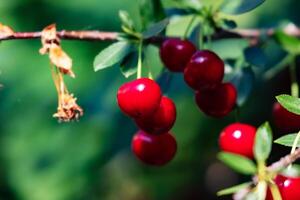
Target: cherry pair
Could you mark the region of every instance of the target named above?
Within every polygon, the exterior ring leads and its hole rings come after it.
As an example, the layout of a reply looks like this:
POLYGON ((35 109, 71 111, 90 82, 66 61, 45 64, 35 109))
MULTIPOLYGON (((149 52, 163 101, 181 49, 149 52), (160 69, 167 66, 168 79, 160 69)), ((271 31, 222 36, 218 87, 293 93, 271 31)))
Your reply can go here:
POLYGON ((175 138, 169 133, 175 122, 176 118, 176 109, 175 105, 171 99, 162 95, 159 85, 153 80, 146 78, 141 78, 124 84, 119 88, 117 96, 118 105, 123 112, 134 119, 135 122, 140 129, 133 138, 132 143, 132 148, 135 155, 142 161, 148 164, 155 165, 163 165, 170 161, 174 156, 176 152, 177 146, 175 138))
POLYGON ((164 64, 170 71, 177 72, 183 72, 185 81, 192 89, 196 90, 195 99, 198 106, 205 114, 215 117, 222 117, 228 114, 232 110, 235 105, 237 96, 237 92, 234 86, 230 83, 221 83, 224 75, 224 62, 214 52, 207 50, 203 50, 197 51, 194 45, 187 40, 175 39, 167 39, 162 45, 160 49, 160 56, 164 64))

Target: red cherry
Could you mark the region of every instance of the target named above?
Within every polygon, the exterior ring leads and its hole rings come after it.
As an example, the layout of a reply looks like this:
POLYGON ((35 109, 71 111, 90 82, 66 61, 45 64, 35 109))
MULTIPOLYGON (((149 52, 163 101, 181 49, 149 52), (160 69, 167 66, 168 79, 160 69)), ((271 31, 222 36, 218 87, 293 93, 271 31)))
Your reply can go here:
MULTIPOLYGON (((277 175, 274 181, 278 187, 282 198, 282 200, 299 200, 300 198, 300 190, 299 192, 300 186, 300 177, 288 177, 281 175, 277 175)), ((269 189, 268 188, 267 196, 266 200, 273 200, 273 198, 269 189)))
POLYGON ((253 149, 255 138, 256 132, 256 128, 250 125, 241 123, 233 123, 223 129, 219 137, 219 145, 221 150, 227 152, 238 154, 251 158, 255 157, 254 156, 253 153, 253 149))
POLYGON ((175 155, 177 148, 177 144, 175 139, 170 133, 166 133, 158 135, 156 135, 148 134, 143 131, 139 130, 135 135, 133 138, 132 143, 132 149, 135 155, 142 161, 147 164, 152 165, 160 166, 164 165, 170 161, 175 155))
POLYGON ((144 117, 150 115, 156 111, 160 104, 161 98, 161 91, 159 85, 154 81, 150 79, 146 78, 141 78, 124 84, 118 89, 117 98, 118 104, 120 108, 123 112, 131 117, 135 118, 144 117))
POLYGON ((279 130, 286 133, 290 132, 299 131, 300 129, 300 116, 290 112, 283 107, 277 102, 273 104, 273 119, 276 126, 279 130))
POLYGON ((171 99, 165 96, 163 96, 159 107, 153 114, 148 116, 144 118, 140 118, 135 120, 136 123, 140 129, 150 134, 158 134, 168 132, 173 126, 175 122, 176 118, 176 109, 175 105, 171 99))
POLYGON ((220 57, 213 52, 208 50, 203 50, 201 51, 197 51, 191 58, 186 67, 184 71, 184 78, 186 83, 192 88, 196 90, 202 89, 205 88, 210 88, 221 83, 222 80, 224 75, 224 63, 220 57))
POLYGON ((172 39, 167 39, 162 45, 160 49, 160 55, 161 59, 164 64, 170 71, 177 72, 182 72, 184 69, 189 60, 196 51, 196 47, 190 42, 188 40, 174 39, 176 38, 172 39))
POLYGON ((196 91, 195 95, 195 99, 197 104, 200 109, 201 110, 206 114, 213 117, 222 117, 226 116, 229 112, 231 112, 234 107, 236 103, 237 96, 237 92, 234 86, 230 83, 223 83, 212 89, 209 89, 196 91))

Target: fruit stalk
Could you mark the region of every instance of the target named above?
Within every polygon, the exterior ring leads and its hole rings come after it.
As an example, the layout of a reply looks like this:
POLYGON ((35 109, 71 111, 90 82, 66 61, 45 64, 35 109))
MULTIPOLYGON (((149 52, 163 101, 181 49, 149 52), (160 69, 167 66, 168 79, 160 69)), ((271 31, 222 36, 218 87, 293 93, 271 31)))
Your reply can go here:
POLYGON ((189 31, 190 30, 192 25, 196 19, 197 17, 197 15, 193 15, 189 23, 190 24, 188 24, 183 37, 182 39, 186 39, 188 37, 189 31))
POLYGON ((291 154, 292 154, 296 151, 298 144, 300 140, 300 130, 297 134, 296 138, 295 139, 291 150, 291 154))
POLYGON ((298 97, 299 95, 299 88, 297 80, 296 65, 295 61, 296 62, 294 57, 293 56, 290 62, 289 68, 291 81, 291 95, 295 97, 298 97))
POLYGON ((142 39, 139 43, 138 52, 138 56, 137 71, 137 79, 141 78, 142 76, 142 47, 143 43, 142 39))

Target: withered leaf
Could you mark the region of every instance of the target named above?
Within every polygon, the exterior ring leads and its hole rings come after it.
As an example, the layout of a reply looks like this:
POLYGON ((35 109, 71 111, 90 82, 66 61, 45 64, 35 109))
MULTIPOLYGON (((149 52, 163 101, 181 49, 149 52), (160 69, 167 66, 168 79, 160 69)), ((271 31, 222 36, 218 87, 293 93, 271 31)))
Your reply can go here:
POLYGON ((3 38, 11 36, 15 33, 14 32, 9 26, 3 25, 1 22, 0 25, 0 38, 3 38))
POLYGON ((62 72, 71 76, 71 77, 75 77, 75 75, 71 69, 72 67, 72 59, 64 52, 60 46, 54 45, 50 48, 49 56, 50 60, 50 61, 60 69, 61 69, 62 72))

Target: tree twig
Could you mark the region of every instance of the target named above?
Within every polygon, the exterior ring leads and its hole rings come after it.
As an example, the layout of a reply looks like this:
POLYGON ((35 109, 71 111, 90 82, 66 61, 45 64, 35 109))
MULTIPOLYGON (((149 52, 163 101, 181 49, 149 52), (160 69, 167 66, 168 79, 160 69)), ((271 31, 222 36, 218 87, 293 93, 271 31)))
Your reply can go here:
POLYGON ((251 188, 249 187, 242 189, 237 192, 233 194, 232 198, 234 199, 232 200, 244 200, 251 190, 251 188))
MULTIPOLYGON (((295 162, 296 160, 300 158, 300 148, 299 148, 294 152, 281 158, 279 161, 275 162, 269 166, 267 168, 268 171, 274 173, 272 172, 276 172, 276 173, 287 167, 291 164, 295 162)), ((232 200, 243 200, 251 190, 251 187, 247 187, 247 188, 242 189, 233 194, 232 198, 234 199, 232 200)), ((256 185, 258 181, 258 180, 257 176, 254 176, 252 181, 254 185, 256 185)))
MULTIPOLYGON (((69 31, 63 30, 57 32, 57 36, 61 39, 76 40, 98 40, 102 41, 107 40, 116 40, 118 36, 118 32, 112 32, 92 31, 69 31)), ((42 32, 15 32, 13 35, 0 37, 0 41, 7 40, 27 39, 37 39, 41 38, 41 36, 42 32)))
POLYGON ((300 158, 300 148, 298 148, 294 153, 287 155, 286 156, 282 158, 278 161, 272 164, 267 168, 269 172, 270 171, 273 172, 277 172, 281 170, 286 167, 287 167, 298 159, 300 158))
MULTIPOLYGON (((72 40, 82 40, 103 41, 107 40, 110 41, 117 40, 119 33, 115 32, 109 32, 93 30, 89 31, 72 31, 62 30, 57 32, 57 36, 61 39, 72 40)), ((271 36, 275 33, 275 29, 272 28, 268 29, 247 29, 225 30, 220 30, 212 37, 213 39, 232 38, 244 38, 257 40, 260 36, 264 35, 271 36)), ((6 35, 0 36, 0 41, 8 40, 29 39, 37 39, 41 38, 41 31, 37 32, 16 32, 11 35, 6 35)), ((286 34, 294 36, 300 37, 300 28, 295 26, 294 24, 288 24, 283 30, 286 34)), ((149 42, 157 43, 162 41, 167 38, 160 36, 149 38, 149 42)))

